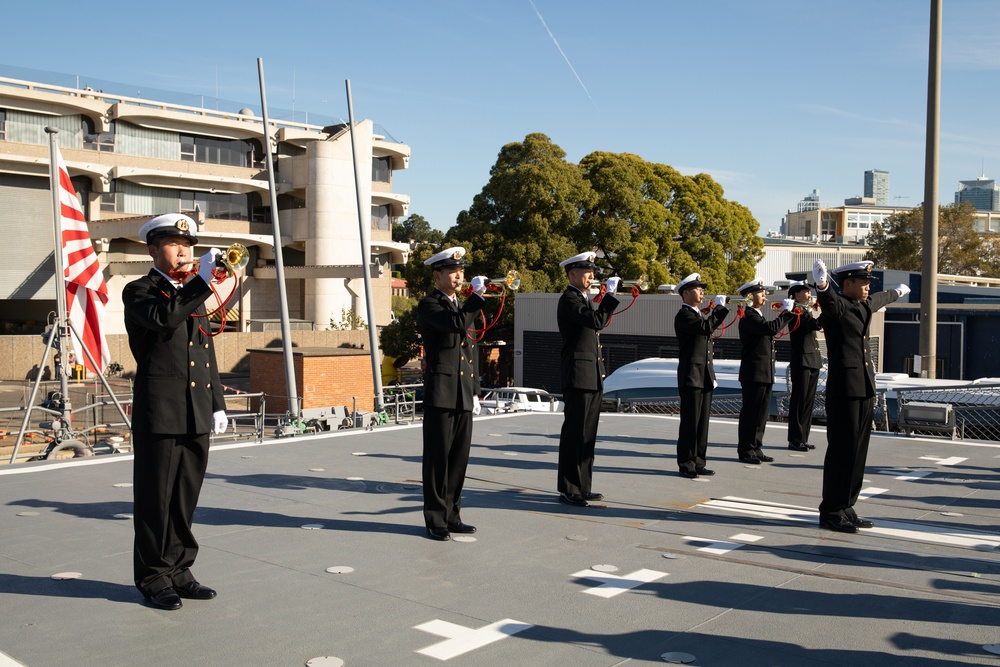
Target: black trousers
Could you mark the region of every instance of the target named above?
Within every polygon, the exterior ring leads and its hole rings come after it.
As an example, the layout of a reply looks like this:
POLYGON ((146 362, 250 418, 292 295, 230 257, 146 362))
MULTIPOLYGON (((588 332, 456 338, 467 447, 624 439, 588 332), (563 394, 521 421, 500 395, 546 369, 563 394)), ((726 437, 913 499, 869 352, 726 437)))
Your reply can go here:
POLYGON ((461 496, 470 454, 473 420, 471 411, 430 407, 425 407, 423 425, 423 452, 422 467, 424 507, 423 511, 426 528, 443 528, 461 523, 461 496))
POLYGON ((209 434, 177 435, 134 433, 133 495, 134 499, 134 578, 136 587, 144 594, 152 595, 167 587, 183 585, 195 579, 189 571, 198 553, 198 544, 192 532, 192 522, 208 462, 209 434))
POLYGON ((799 366, 793 366, 790 375, 792 384, 789 411, 788 443, 803 444, 808 443, 813 409, 818 381, 819 369, 806 368, 799 366))
POLYGON ((564 388, 564 417, 559 446, 558 471, 557 487, 560 493, 585 495, 592 492, 592 479, 597 433, 603 391, 593 391, 570 388, 564 388))
POLYGON ((680 397, 680 421, 677 445, 677 462, 680 470, 694 472, 698 469, 705 467, 713 390, 690 387, 683 387, 679 389, 680 397))
POLYGON ((742 405, 739 416, 738 429, 738 453, 742 454, 749 451, 761 449, 765 428, 768 420, 773 386, 771 383, 747 382, 741 384, 742 392, 742 405))
POLYGON ((851 516, 855 514, 853 507, 857 500, 862 486, 870 439, 875 398, 854 399, 831 396, 828 390, 827 395, 827 433, 828 445, 824 462, 822 496, 822 501, 819 507, 821 517, 837 515, 842 516, 851 516))

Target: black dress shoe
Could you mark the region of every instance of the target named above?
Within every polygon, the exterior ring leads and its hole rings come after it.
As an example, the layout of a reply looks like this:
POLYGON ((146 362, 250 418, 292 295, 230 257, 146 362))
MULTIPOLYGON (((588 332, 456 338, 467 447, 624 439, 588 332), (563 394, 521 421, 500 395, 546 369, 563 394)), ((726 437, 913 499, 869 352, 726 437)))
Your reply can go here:
POLYGON ((698 478, 699 474, 694 471, 686 469, 679 470, 679 474, 685 478, 694 479, 698 478))
POLYGON ((872 528, 876 525, 872 521, 861 518, 856 515, 848 517, 849 521, 858 528, 872 528))
POLYGON ((763 453, 763 451, 758 449, 753 451, 758 460, 765 463, 773 462, 774 461, 773 457, 768 456, 763 453))
POLYGON ((583 507, 589 506, 587 501, 581 494, 573 494, 559 493, 559 501, 574 506, 583 507))
POLYGON ((810 443, 805 443, 805 445, 807 449, 812 450, 816 448, 815 445, 809 444, 810 443))
POLYGON ((749 452, 741 453, 739 456, 739 460, 744 463, 748 464, 759 465, 762 461, 751 451, 749 452))
POLYGON ((163 610, 176 610, 182 608, 182 601, 175 588, 167 587, 154 594, 147 594, 144 596, 147 603, 151 606, 163 610))
POLYGON ((847 517, 841 516, 830 516, 826 517, 821 517, 819 521, 820 526, 833 531, 847 533, 858 533, 858 528, 847 517))
POLYGON ((451 535, 448 529, 444 528, 437 528, 427 527, 427 535, 432 539, 440 541, 447 541, 451 539, 451 535))
POLYGON ((202 585, 195 580, 183 585, 174 587, 178 595, 183 598, 201 600, 207 600, 215 598, 217 594, 215 590, 202 585))
POLYGON ((460 522, 456 524, 449 524, 448 531, 452 533, 467 534, 471 534, 477 531, 476 527, 471 525, 460 522))
POLYGON ((714 470, 708 469, 703 467, 701 468, 697 468, 696 471, 697 475, 708 476, 712 476, 716 474, 714 470))
POLYGON ((583 498, 588 501, 600 501, 604 499, 604 495, 600 493, 596 493, 590 492, 592 493, 583 494, 583 498))
POLYGON ((805 451, 809 451, 809 446, 803 443, 788 443, 788 449, 796 451, 804 452, 805 451))

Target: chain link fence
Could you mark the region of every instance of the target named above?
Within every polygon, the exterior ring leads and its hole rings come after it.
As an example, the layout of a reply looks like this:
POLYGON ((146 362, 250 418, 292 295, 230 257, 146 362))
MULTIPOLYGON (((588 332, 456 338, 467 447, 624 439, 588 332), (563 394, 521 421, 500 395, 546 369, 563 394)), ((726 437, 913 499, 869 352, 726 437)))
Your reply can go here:
POLYGON ((953 438, 966 439, 1000 440, 1000 383, 988 383, 946 387, 901 389, 897 391, 898 428, 908 434, 949 435, 953 438))

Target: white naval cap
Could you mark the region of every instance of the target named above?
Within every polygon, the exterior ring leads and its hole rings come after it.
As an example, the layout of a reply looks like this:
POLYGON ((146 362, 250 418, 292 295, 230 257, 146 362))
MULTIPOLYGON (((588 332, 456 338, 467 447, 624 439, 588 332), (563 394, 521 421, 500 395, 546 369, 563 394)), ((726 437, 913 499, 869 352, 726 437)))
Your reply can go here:
POLYGON ((197 226, 194 220, 186 215, 178 213, 170 213, 157 216, 142 225, 139 230, 139 238, 148 244, 157 238, 167 236, 176 236, 190 239, 192 244, 198 244, 196 233, 197 226))
POLYGON ((441 251, 430 257, 422 262, 426 265, 431 266, 432 270, 438 270, 454 266, 465 267, 464 258, 466 251, 464 247, 452 247, 441 251))
POLYGON ((588 251, 573 256, 561 262, 559 266, 564 268, 568 271, 575 268, 587 268, 596 269, 597 265, 593 262, 596 257, 596 252, 592 251, 588 251))
POLYGON ((864 260, 843 265, 833 270, 831 274, 839 279, 854 277, 870 278, 874 262, 870 260, 864 260))
POLYGON ((704 288, 707 285, 701 281, 699 273, 692 273, 679 282, 673 290, 678 294, 682 294, 684 290, 700 287, 704 288))
POLYGON ((808 291, 810 290, 810 285, 805 281, 794 281, 789 284, 787 292, 788 296, 791 297, 798 292, 803 290, 808 291))
POLYGON ((746 296, 751 293, 759 291, 766 291, 762 280, 751 280, 738 288, 738 293, 744 296, 746 296))

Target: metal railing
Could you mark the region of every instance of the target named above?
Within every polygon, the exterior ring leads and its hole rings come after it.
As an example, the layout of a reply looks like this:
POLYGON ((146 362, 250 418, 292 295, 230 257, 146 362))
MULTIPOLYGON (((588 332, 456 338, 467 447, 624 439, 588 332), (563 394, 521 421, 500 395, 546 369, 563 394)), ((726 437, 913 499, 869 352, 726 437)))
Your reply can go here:
POLYGON ((379 423, 386 423, 390 420, 396 424, 403 424, 415 422, 422 417, 422 401, 418 399, 418 395, 422 395, 423 383, 414 383, 410 384, 393 384, 383 388, 382 399, 382 412, 385 416, 384 421, 380 416, 379 423))
POLYGON ((943 431, 959 439, 976 439, 1000 441, 1000 383, 973 384, 928 388, 914 388, 897 390, 898 415, 902 417, 898 425, 908 433, 921 434, 939 434, 943 431), (906 406, 916 403, 950 406, 951 421, 919 419, 920 415, 915 413, 917 418, 906 418, 906 406))

